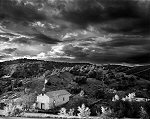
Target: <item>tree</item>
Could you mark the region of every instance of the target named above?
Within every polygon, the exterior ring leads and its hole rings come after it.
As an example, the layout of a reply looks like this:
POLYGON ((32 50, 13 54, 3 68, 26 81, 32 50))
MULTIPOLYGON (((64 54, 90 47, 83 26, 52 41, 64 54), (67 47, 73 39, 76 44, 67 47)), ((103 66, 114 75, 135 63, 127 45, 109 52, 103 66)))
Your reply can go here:
POLYGON ((25 95, 21 97, 23 99, 23 103, 24 109, 28 111, 32 106, 35 102, 36 100, 36 94, 37 96, 36 92, 34 93, 32 93, 28 95, 28 94, 25 95))

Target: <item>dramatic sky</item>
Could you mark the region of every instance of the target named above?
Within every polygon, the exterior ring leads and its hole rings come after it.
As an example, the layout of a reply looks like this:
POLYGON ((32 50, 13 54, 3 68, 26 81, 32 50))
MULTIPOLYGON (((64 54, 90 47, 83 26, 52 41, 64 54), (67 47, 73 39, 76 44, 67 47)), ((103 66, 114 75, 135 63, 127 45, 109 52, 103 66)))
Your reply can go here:
POLYGON ((88 62, 101 64, 104 63, 115 63, 119 64, 123 63, 132 64, 150 64, 150 0, 0 0, 0 61, 10 60, 14 59, 23 58, 27 58, 47 60, 63 61, 78 62, 88 62))

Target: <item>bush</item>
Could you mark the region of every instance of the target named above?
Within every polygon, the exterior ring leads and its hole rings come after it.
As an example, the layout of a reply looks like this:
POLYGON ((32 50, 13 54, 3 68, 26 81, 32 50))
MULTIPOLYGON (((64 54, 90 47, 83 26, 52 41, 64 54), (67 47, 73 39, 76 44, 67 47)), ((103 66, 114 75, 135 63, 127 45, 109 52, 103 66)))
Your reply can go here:
POLYGON ((86 84, 87 78, 84 76, 75 76, 74 81, 75 82, 79 84, 79 85, 86 84))
POLYGON ((145 110, 150 117, 150 102, 143 102, 141 105, 145 110))
POLYGON ((87 107, 86 107, 83 103, 81 107, 78 107, 78 112, 79 110, 78 116, 81 117, 89 117, 91 113, 89 108, 87 107))
POLYGON ((67 112, 65 108, 61 108, 60 112, 57 114, 63 116, 68 116, 67 112))
POLYGON ((131 101, 126 101, 118 100, 110 103, 111 107, 111 108, 113 111, 113 116, 116 117, 121 118, 125 117, 130 118, 139 118, 140 116, 140 112, 139 114, 140 110, 140 103, 139 102, 131 101))
POLYGON ((70 109, 68 113, 69 116, 74 116, 74 108, 72 109, 70 109))
POLYGON ((24 111, 21 109, 17 108, 16 107, 13 111, 11 116, 21 116, 22 115, 24 111))
POLYGON ((141 108, 140 113, 140 119, 149 119, 149 116, 144 108, 141 106, 140 110, 141 108))
POLYGON ((113 116, 116 117, 121 118, 125 117, 125 113, 126 109, 125 110, 125 105, 124 101, 118 100, 116 101, 115 101, 111 103, 111 107, 113 111, 113 116))
POLYGON ((138 102, 133 102, 125 101, 126 109, 125 116, 129 118, 139 118, 140 116, 139 111, 140 113, 140 103, 138 102))
POLYGON ((11 103, 5 107, 5 116, 21 116, 24 112, 23 107, 21 106, 16 106, 11 103))
POLYGON ((105 96, 105 92, 104 91, 99 89, 99 91, 98 89, 95 93, 95 97, 98 99, 103 99, 105 96))
POLYGON ((61 108, 60 113, 59 111, 58 115, 65 116, 74 116, 74 107, 73 109, 69 109, 68 114, 66 108, 61 108))
POLYGON ((92 70, 90 70, 87 75, 89 79, 90 78, 96 78, 96 71, 92 70))
POLYGON ((80 93, 81 89, 77 83, 75 82, 70 82, 72 83, 68 84, 67 89, 71 94, 76 94, 80 93))
POLYGON ((74 108, 74 115, 77 115, 78 113, 78 107, 82 105, 82 104, 86 104, 84 105, 89 106, 88 104, 88 100, 84 98, 80 97, 79 98, 78 97, 74 98, 70 99, 70 100, 64 107, 68 110, 74 108))
POLYGON ((103 107, 101 107, 102 115, 101 113, 100 118, 105 119, 113 119, 112 114, 112 110, 110 108, 106 107, 101 106, 103 107))

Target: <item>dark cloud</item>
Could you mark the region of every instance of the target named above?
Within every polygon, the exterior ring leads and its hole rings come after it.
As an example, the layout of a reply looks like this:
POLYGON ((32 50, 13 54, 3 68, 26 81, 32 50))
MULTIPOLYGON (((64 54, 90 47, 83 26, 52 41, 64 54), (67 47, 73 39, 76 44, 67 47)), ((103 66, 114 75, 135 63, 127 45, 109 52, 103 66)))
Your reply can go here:
MULTIPOLYGON (((86 62, 86 61, 99 64, 110 63, 121 63, 136 64, 149 64, 150 62, 150 55, 149 51, 148 53, 141 52, 141 53, 134 52, 128 53, 124 53, 120 54, 113 52, 114 53, 108 52, 104 53, 94 52, 96 53, 90 52, 89 51, 88 55, 84 53, 83 58, 82 56, 78 57, 76 55, 72 54, 72 56, 76 56, 76 61, 80 61, 78 62, 82 61, 86 62)), ((80 51, 79 53, 81 54, 80 51)))
POLYGON ((6 60, 7 58, 11 58, 10 57, 9 53, 7 56, 7 54, 4 54, 0 55, 0 60, 6 60))
POLYGON ((0 35, 4 35, 11 36, 17 36, 11 33, 0 33, 0 35))
POLYGON ((6 42, 9 41, 9 38, 1 37, 0 35, 0 41, 6 42))
POLYGON ((102 64, 105 63, 121 63, 136 64, 149 64, 150 62, 150 53, 146 53, 142 52, 144 53, 130 52, 132 53, 122 53, 121 55, 117 55, 117 53, 108 53, 104 54, 98 53, 92 54, 87 57, 87 60, 90 62, 102 64))
POLYGON ((46 20, 46 15, 43 13, 39 12, 36 8, 31 5, 24 5, 22 1, 20 4, 17 4, 17 2, 13 0, 0 0, 0 19, 9 19, 15 21, 31 21, 29 22, 40 20, 46 20))
POLYGON ((5 49, 1 52, 8 54, 10 54, 16 51, 18 49, 16 48, 9 48, 5 49))
MULTIPOLYGON (((119 63, 138 64, 145 64, 150 63, 150 43, 149 38, 144 37, 140 36, 120 36, 112 38, 112 40, 104 42, 100 42, 94 41, 90 43, 89 42, 78 42, 78 45, 72 44, 66 45, 63 49, 65 55, 75 57, 75 61, 81 62, 89 62, 101 64, 106 63, 119 63)), ((84 40, 86 41, 86 39, 84 40)))
POLYGON ((0 60, 1 60, 7 57, 6 55, 0 55, 0 60))
POLYGON ((50 54, 58 56, 53 59, 71 60, 76 61, 81 61, 99 63, 137 63, 139 64, 150 63, 150 41, 149 37, 150 29, 150 0, 60 0, 62 1, 56 0, 52 1, 46 0, 19 0, 22 2, 15 2, 18 0, 0 0, 0 18, 2 27, 0 35, 0 40, 3 42, 8 42, 8 44, 3 44, 7 47, 12 47, 10 43, 16 44, 19 50, 9 48, 4 50, 4 54, 10 54, 15 51, 21 56, 30 55, 35 55, 43 51, 46 52, 52 47, 57 48, 50 54), (24 46, 24 49, 21 49, 22 46, 24 46), (75 36, 71 34, 78 34, 75 36), (27 45, 19 45, 21 44, 25 44, 27 45), (29 46, 29 50, 27 53, 28 48, 29 46), (32 50, 32 53, 29 51, 32 50), (62 44, 59 46, 58 44, 62 44), (63 55, 67 57, 63 57, 63 55), (108 37, 109 39, 105 38, 108 37))
POLYGON ((138 36, 137 37, 131 36, 126 37, 128 36, 120 36, 112 38, 112 40, 107 42, 96 44, 102 47, 108 48, 117 47, 125 47, 134 46, 132 47, 137 46, 144 46, 142 47, 149 45, 150 43, 150 42, 149 38, 144 37, 140 36, 142 37, 138 36))
POLYGON ((149 64, 150 62, 150 52, 146 52, 148 53, 144 52, 146 53, 134 54, 133 55, 128 57, 125 59, 123 59, 127 62, 134 64, 149 64))
POLYGON ((67 45, 63 48, 63 50, 65 53, 66 54, 68 55, 66 56, 72 56, 79 59, 81 58, 85 58, 87 55, 87 53, 83 52, 82 51, 83 48, 82 47, 74 46, 71 44, 67 45))
POLYGON ((115 0, 76 0, 73 4, 69 4, 67 8, 62 13, 65 19, 78 25, 82 27, 86 27, 90 24, 104 24, 108 22, 109 22, 109 26, 104 28, 103 27, 101 28, 107 31, 112 32, 124 31, 129 32, 133 31, 133 33, 137 33, 135 32, 141 33, 145 33, 149 32, 150 26, 150 16, 149 18, 150 13, 148 12, 150 8, 150 2, 144 3, 141 7, 141 4, 139 4, 139 1, 133 0, 119 0, 121 1, 115 0), (112 24, 115 28, 111 28, 112 24), (146 4, 148 4, 146 9, 145 6, 146 4), (122 19, 121 21, 119 20, 122 19), (115 27, 114 25, 115 23, 115 27))
POLYGON ((98 22, 102 21, 102 16, 103 8, 100 8, 102 7, 96 4, 95 5, 95 1, 87 0, 78 0, 74 2, 74 3, 67 7, 67 9, 63 11, 62 15, 63 13, 63 15, 66 19, 67 20, 68 20, 74 23, 78 24, 82 26, 86 26, 87 24, 92 22, 95 23, 93 22, 98 22))
POLYGON ((38 34, 33 34, 29 37, 25 37, 17 38, 12 41, 12 43, 19 43, 23 44, 34 45, 35 43, 40 44, 38 43, 51 44, 56 44, 60 42, 61 42, 61 41, 55 38, 53 38, 42 33, 36 33, 38 34))
POLYGON ((19 38, 12 40, 14 41, 10 41, 13 43, 26 44, 30 45, 31 44, 31 40, 29 38, 21 37, 23 38, 19 38))
POLYGON ((49 44, 57 44, 58 42, 62 42, 61 41, 55 38, 53 38, 44 34, 40 33, 42 34, 35 34, 35 38, 31 39, 33 40, 44 43, 49 44))

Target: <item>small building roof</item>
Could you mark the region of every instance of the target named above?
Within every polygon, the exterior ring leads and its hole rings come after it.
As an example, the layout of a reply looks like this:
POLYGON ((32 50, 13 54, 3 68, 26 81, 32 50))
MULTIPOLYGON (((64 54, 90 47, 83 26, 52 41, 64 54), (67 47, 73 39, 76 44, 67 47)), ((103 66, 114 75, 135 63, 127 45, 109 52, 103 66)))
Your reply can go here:
POLYGON ((70 95, 71 97, 71 95, 68 91, 64 90, 59 90, 55 91, 47 92, 46 95, 50 97, 54 97, 64 95, 70 95))

